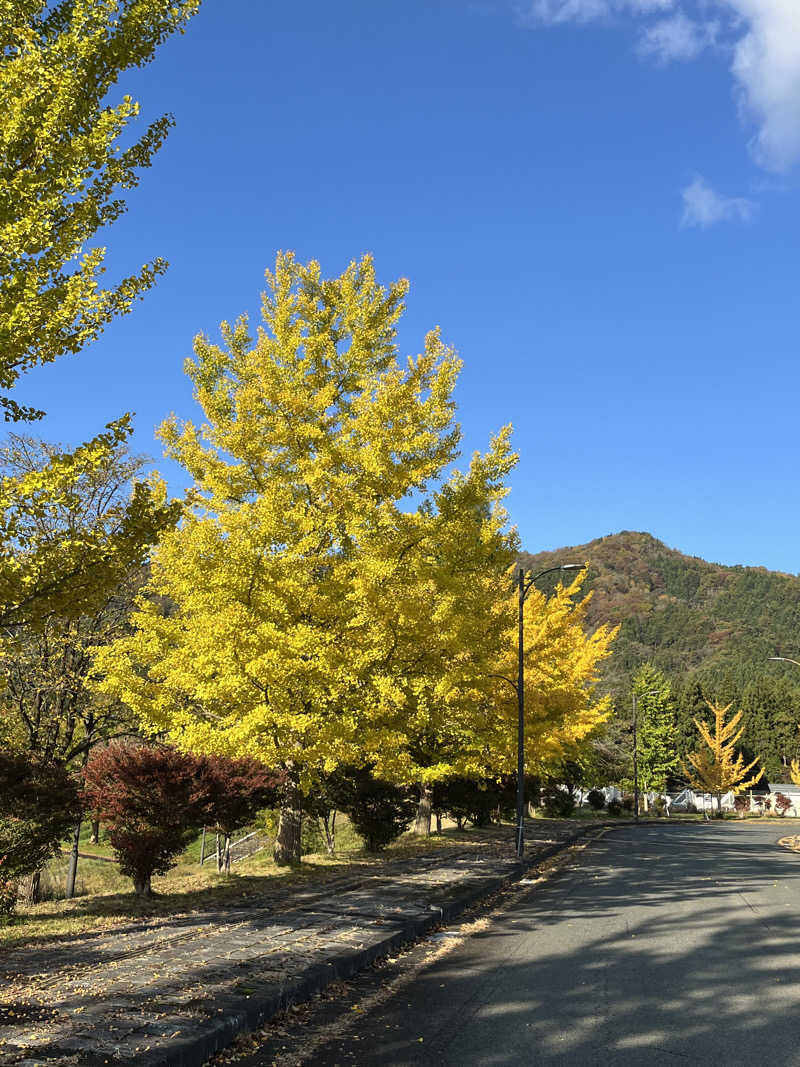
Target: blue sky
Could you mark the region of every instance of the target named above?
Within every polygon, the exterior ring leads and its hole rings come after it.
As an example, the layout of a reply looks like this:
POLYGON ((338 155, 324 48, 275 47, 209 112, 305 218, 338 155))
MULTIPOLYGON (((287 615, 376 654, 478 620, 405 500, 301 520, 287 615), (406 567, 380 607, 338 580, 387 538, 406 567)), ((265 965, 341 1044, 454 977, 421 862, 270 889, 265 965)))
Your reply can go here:
MULTIPOLYGON (((197 331, 215 336, 218 322, 257 309, 264 271, 280 248, 318 259, 330 275, 370 250, 381 278, 410 277, 412 287, 400 342, 405 351, 418 351, 425 331, 437 323, 466 363, 457 393, 466 453, 484 446, 491 432, 511 421, 521 457, 509 499, 510 514, 530 552, 578 543, 622 529, 647 530, 676 548, 714 560, 800 572, 800 497, 797 486, 798 310, 797 228, 800 145, 800 6, 793 0, 408 0, 273 3, 262 0, 207 0, 184 36, 168 41, 149 68, 126 75, 121 87, 142 101, 142 123, 168 109, 178 125, 129 200, 129 213, 105 234, 112 278, 160 254, 172 265, 155 290, 90 349, 30 374, 15 395, 50 411, 38 431, 49 439, 77 444, 124 410, 136 411, 136 448, 159 457, 153 427, 171 412, 195 415, 182 365, 197 331)), ((158 462, 176 492, 184 485, 180 470, 158 462)))

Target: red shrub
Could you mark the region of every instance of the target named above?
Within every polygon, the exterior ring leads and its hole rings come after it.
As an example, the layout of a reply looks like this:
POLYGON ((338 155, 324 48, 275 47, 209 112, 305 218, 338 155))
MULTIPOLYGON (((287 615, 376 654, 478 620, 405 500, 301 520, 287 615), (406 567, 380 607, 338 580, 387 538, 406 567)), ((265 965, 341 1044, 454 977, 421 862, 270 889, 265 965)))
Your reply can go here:
POLYGON ((252 758, 233 758, 221 756, 204 756, 198 758, 198 769, 207 806, 207 818, 221 834, 228 836, 249 823, 260 809, 273 806, 278 802, 280 789, 284 781, 284 776, 252 758))
POLYGON ((104 824, 107 836, 118 859, 121 871, 133 879, 136 893, 149 895, 151 874, 167 872, 204 821, 207 805, 203 780, 197 759, 167 747, 127 742, 112 744, 101 750, 94 751, 86 767, 84 793, 85 803, 104 824))
POLYGON ((775 797, 774 804, 774 808, 777 814, 781 816, 784 816, 786 812, 792 805, 791 799, 784 794, 778 792, 775 797))

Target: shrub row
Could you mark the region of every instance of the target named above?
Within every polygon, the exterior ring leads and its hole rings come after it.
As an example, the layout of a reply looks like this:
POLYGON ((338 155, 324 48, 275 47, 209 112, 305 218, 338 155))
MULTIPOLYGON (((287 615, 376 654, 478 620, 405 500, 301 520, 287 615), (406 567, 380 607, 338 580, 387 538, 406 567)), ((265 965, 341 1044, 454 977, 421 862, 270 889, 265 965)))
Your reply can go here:
MULTIPOLYGON (((230 836, 260 815, 276 831, 278 814, 266 815, 285 801, 286 777, 253 759, 190 755, 167 746, 133 741, 112 743, 93 752, 80 781, 57 764, 42 765, 24 755, 0 754, 0 916, 13 910, 18 880, 42 867, 86 813, 101 821, 122 873, 132 879, 136 893, 149 895, 152 875, 167 873, 201 827, 212 827, 224 840, 224 866, 228 868, 230 836)), ((308 826, 323 825, 328 851, 335 850, 335 812, 345 812, 370 852, 382 849, 407 829, 418 808, 418 791, 377 779, 367 767, 343 767, 323 777, 311 795, 301 799, 300 806, 308 826)), ((438 825, 444 817, 452 818, 460 829, 467 823, 484 827, 496 819, 515 816, 516 782, 511 776, 498 781, 455 778, 433 784, 428 796, 438 825)), ((568 817, 576 807, 573 794, 554 781, 526 780, 526 800, 539 805, 550 817, 568 817)), ((599 811, 604 803, 603 794, 594 789, 587 799, 599 811)), ((623 809, 617 800, 607 805, 610 815, 623 809)))

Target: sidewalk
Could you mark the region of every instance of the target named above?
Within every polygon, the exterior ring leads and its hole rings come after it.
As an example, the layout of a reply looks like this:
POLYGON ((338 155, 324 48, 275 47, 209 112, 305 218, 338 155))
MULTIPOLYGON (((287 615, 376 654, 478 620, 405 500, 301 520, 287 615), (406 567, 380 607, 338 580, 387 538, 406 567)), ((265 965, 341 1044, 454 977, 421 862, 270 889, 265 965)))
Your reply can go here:
POLYGON ((241 1033, 259 1026, 293 1002, 305 1000, 334 980, 348 977, 378 957, 452 919, 470 904, 523 875, 527 869, 605 823, 538 820, 529 825, 525 864, 515 861, 508 827, 474 832, 474 841, 443 847, 347 875, 319 887, 279 889, 226 906, 147 923, 135 922, 61 943, 14 949, 0 958, 0 1065, 95 1067, 107 1064, 135 1064, 142 1067, 197 1067, 241 1033))

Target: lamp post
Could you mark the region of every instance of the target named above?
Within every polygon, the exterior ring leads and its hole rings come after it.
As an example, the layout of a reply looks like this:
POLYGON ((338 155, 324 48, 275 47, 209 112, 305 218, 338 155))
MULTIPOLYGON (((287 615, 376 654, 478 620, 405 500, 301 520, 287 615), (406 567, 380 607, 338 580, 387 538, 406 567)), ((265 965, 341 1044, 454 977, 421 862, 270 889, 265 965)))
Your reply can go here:
POLYGON ((524 724, 524 601, 536 581, 551 572, 583 568, 584 564, 570 563, 548 568, 526 579, 524 567, 520 566, 518 576, 518 674, 516 687, 518 702, 517 770, 517 818, 516 851, 517 858, 522 859, 524 852, 524 809, 525 775, 524 724))
MULTIPOLYGON (((633 752, 634 774, 634 819, 637 824, 639 821, 639 794, 638 771, 637 709, 637 699, 635 689, 632 695, 633 710, 632 708, 633 726, 633 752)), ((642 696, 647 696, 657 694, 658 690, 653 689, 642 694, 642 696)))

